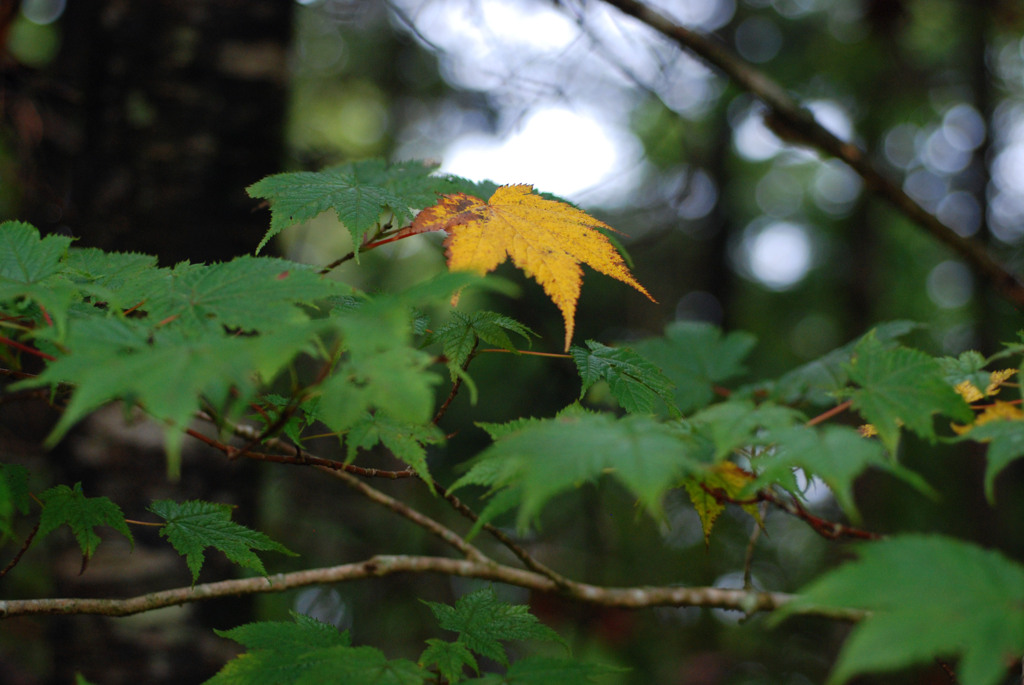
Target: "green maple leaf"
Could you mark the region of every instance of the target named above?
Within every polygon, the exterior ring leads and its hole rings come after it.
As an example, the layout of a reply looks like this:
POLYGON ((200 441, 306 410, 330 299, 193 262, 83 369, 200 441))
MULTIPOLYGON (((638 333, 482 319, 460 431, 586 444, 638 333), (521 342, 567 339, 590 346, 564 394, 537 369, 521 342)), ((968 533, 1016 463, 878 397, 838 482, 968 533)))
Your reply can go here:
POLYGON ((160 536, 166 538, 180 554, 185 557, 195 583, 205 558, 205 550, 210 547, 220 550, 233 562, 245 568, 251 569, 265 576, 266 572, 261 561, 253 550, 276 551, 291 556, 298 556, 287 548, 260 532, 252 530, 231 521, 231 506, 201 501, 188 501, 180 504, 169 500, 154 501, 148 510, 166 520, 166 524, 160 530, 160 536))
POLYGON ((766 444, 765 431, 784 429, 807 420, 802 413, 794 409, 767 402, 756 405, 752 401, 731 399, 710 406, 692 415, 689 422, 696 434, 705 440, 707 445, 712 448, 712 460, 719 461, 728 458, 738 449, 749 446, 766 444))
POLYGON ((132 536, 121 510, 116 504, 106 497, 86 498, 79 482, 72 489, 63 484, 52 487, 40 494, 39 498, 43 505, 37 539, 41 539, 60 526, 65 524, 69 526, 80 547, 85 558, 90 558, 101 540, 93 529, 98 526, 110 526, 133 542, 132 536))
POLYGON ((547 502, 558 494, 575 489, 582 483, 595 481, 606 474, 623 484, 653 514, 660 515, 662 495, 701 465, 693 455, 697 445, 675 426, 659 423, 650 417, 633 415, 619 419, 607 414, 595 414, 574 409, 564 412, 554 419, 536 420, 516 424, 521 428, 507 434, 471 461, 469 471, 452 486, 451 491, 472 484, 489 486, 492 493, 503 491, 504 496, 493 499, 481 516, 481 520, 488 519, 505 510, 518 498, 519 506, 517 525, 521 531, 536 517, 547 502))
POLYGON ((488 588, 465 595, 457 600, 454 606, 430 602, 425 602, 431 609, 441 628, 459 633, 458 642, 480 655, 508 666, 509 660, 501 641, 541 640, 559 642, 568 649, 568 644, 554 631, 538 621, 529 611, 526 605, 513 605, 499 599, 492 588, 488 588))
POLYGON ((957 678, 964 685, 995 685, 1003 681, 1009 662, 1019 661, 1024 643, 1024 568, 995 551, 982 549, 971 544, 939 536, 906 535, 857 546, 858 559, 820 577, 771 619, 775 621, 810 607, 831 609, 854 608, 872 612, 854 627, 827 683, 837 685, 863 673, 888 671, 958 657, 957 678))
POLYGON ((666 327, 664 337, 645 340, 632 344, 633 350, 660 369, 668 380, 675 385, 675 406, 685 414, 706 405, 714 398, 714 385, 735 377, 745 372, 742 362, 755 345, 756 339, 748 333, 732 332, 723 336, 721 330, 711 324, 688 322, 676 322, 666 327))
POLYGON ((330 323, 341 332, 347 355, 328 379, 318 387, 317 417, 335 432, 347 431, 370 410, 382 411, 396 421, 421 425, 431 419, 434 402, 434 387, 442 378, 426 369, 434 362, 432 356, 412 346, 411 295, 401 294, 397 296, 381 296, 333 311, 330 323))
POLYGON ((71 239, 64 236, 49 236, 42 238, 34 226, 23 222, 7 221, 0 224, 0 302, 14 303, 23 300, 34 302, 46 312, 25 311, 36 321, 48 326, 52 320, 59 332, 63 332, 67 317, 67 311, 73 302, 80 298, 75 288, 67 282, 59 273, 71 239))
POLYGON ((435 664, 439 673, 444 679, 451 683, 460 682, 465 666, 470 667, 474 672, 479 673, 479 667, 475 658, 469 648, 459 641, 450 642, 432 638, 425 641, 428 646, 421 655, 418 661, 419 665, 425 668, 435 664))
POLYGON ((678 417, 679 413, 674 404, 673 384, 658 367, 629 348, 607 346, 592 340, 586 340, 587 349, 574 345, 570 350, 582 381, 580 399, 599 380, 606 381, 612 394, 623 409, 630 413, 652 414, 659 399, 667 406, 671 415, 678 417))
POLYGON ((357 250, 367 232, 374 227, 386 212, 392 213, 399 226, 411 218, 413 208, 420 208, 437 202, 436 191, 448 192, 445 179, 430 176, 435 167, 414 163, 390 165, 380 160, 369 160, 336 166, 319 172, 297 172, 277 174, 263 179, 247 188, 250 197, 267 199, 271 206, 271 227, 256 249, 257 254, 271 238, 286 228, 309 220, 326 211, 333 209, 352 237, 357 250))
POLYGON ((397 221, 403 223, 411 218, 411 213, 405 212, 406 208, 420 208, 434 204, 440 194, 451 192, 452 181, 450 176, 439 176, 433 175, 439 165, 435 163, 412 160, 396 162, 390 162, 377 158, 348 163, 344 165, 352 169, 353 176, 362 184, 386 187, 402 197, 405 204, 405 208, 393 208, 400 210, 394 214, 397 221))
MULTIPOLYGON (((788 372, 770 385, 772 396, 781 403, 793 405, 805 399, 815 404, 833 404, 835 395, 849 385, 849 378, 845 366, 850 360, 857 345, 862 340, 862 336, 816 359, 788 372)), ((907 321, 895 321, 879 324, 868 335, 872 335, 879 341, 890 347, 895 346, 895 339, 915 330, 920 325, 907 321)))
POLYGON ((171 475, 178 473, 183 429, 203 398, 214 406, 235 414, 255 393, 261 380, 268 382, 300 352, 305 350, 322 326, 316 323, 298 324, 268 335, 235 337, 209 331, 196 339, 185 339, 172 333, 156 336, 150 345, 136 326, 111 327, 121 344, 110 344, 109 336, 95 332, 105 327, 104 320, 86 319, 72 322, 68 337, 71 353, 49 364, 38 377, 20 382, 14 387, 32 387, 70 383, 76 387, 66 409, 46 441, 51 447, 77 422, 94 409, 116 399, 138 402, 149 414, 168 425, 165 434, 171 475))
POLYGON ((339 366, 335 373, 319 387, 320 396, 316 412, 332 430, 340 432, 350 429, 368 410, 375 409, 384 412, 397 421, 421 425, 430 420, 434 401, 433 386, 442 379, 437 375, 426 371, 432 360, 428 355, 408 347, 397 346, 374 353, 361 355, 359 360, 354 359, 339 366))
POLYGON ((850 393, 853 408, 875 427, 883 443, 891 454, 895 456, 901 425, 926 439, 934 441, 933 415, 939 413, 961 421, 969 421, 974 417, 970 408, 947 382, 941 365, 933 358, 919 351, 903 347, 886 347, 870 333, 856 346, 852 360, 845 367, 851 380, 861 387, 850 393))
POLYGON ((157 257, 133 253, 113 253, 94 248, 72 248, 68 252, 62 271, 66 279, 95 302, 102 302, 110 309, 118 310, 130 308, 143 304, 147 293, 160 293, 166 288, 171 277, 171 270, 157 267, 157 257))
POLYGON ((556 658, 540 656, 529 656, 513 663, 505 675, 489 674, 480 678, 464 681, 468 685, 586 685, 605 681, 604 677, 627 670, 620 668, 556 658))
POLYGON ((454 369, 463 366, 478 342, 482 341, 517 354, 517 349, 509 337, 508 332, 519 334, 529 345, 531 336, 537 336, 532 330, 512 318, 488 311, 474 312, 467 314, 453 310, 452 318, 439 327, 424 343, 440 342, 445 356, 454 369))
POLYGON ((146 294, 145 311, 156 321, 174 320, 176 326, 194 330, 212 326, 225 326, 246 331, 278 329, 309 319, 297 303, 307 303, 348 292, 345 286, 321 277, 307 266, 279 259, 248 257, 240 257, 228 262, 209 265, 181 265, 174 269, 167 281, 146 294))
POLYGON ((965 351, 955 358, 951 357, 942 357, 936 359, 943 371, 948 384, 954 387, 965 381, 969 382, 977 389, 984 392, 991 380, 991 374, 983 369, 988 362, 978 351, 965 351))
POLYGON ((348 631, 340 631, 332 625, 302 614, 291 612, 293 622, 275 621, 254 622, 226 630, 215 630, 215 634, 239 643, 251 650, 271 650, 286 651, 338 646, 351 646, 351 639, 348 631))
POLYGON ((372 448, 380 442, 397 457, 410 466, 425 482, 433 491, 433 481, 427 465, 425 444, 438 444, 444 441, 444 433, 434 424, 413 424, 396 421, 386 415, 379 413, 373 415, 366 413, 349 431, 346 437, 349 463, 354 459, 358 450, 372 448))
MULTIPOLYGON (((492 181, 486 180, 478 182, 458 176, 449 175, 444 178, 449 185, 442 193, 449 194, 461 193, 487 200, 493 195, 500 185, 492 181)), ((554 199, 550 194, 541 193, 540 195, 554 199)))
POLYGON ((227 663, 214 677, 207 681, 206 685, 321 685, 325 683, 343 683, 347 685, 421 685, 431 675, 411 661, 400 659, 390 661, 378 650, 368 647, 327 647, 302 651, 259 650, 244 654, 227 663))
POLYGON ((935 496, 935 492, 918 474, 891 461, 877 442, 865 438, 852 428, 833 426, 816 429, 800 425, 768 432, 766 440, 774 444, 774 449, 758 457, 754 463, 759 470, 758 477, 748 490, 759 489, 770 483, 776 482, 792 488, 792 468, 799 468, 822 479, 832 491, 842 509, 856 522, 861 519, 853 495, 854 480, 866 470, 873 467, 887 472, 929 496, 935 496))
POLYGON ((215 631, 219 635, 239 642, 251 650, 228 662, 206 685, 320 685, 324 683, 344 683, 348 685, 420 685, 431 675, 415 663, 403 659, 387 660, 383 653, 370 647, 351 647, 348 632, 340 632, 332 626, 298 614, 292 614, 296 623, 264 622, 250 624, 226 631, 215 631))
POLYGON ((0 282, 14 282, 24 284, 36 283, 60 271, 60 264, 72 241, 71 237, 52 235, 41 238, 37 229, 30 224, 16 221, 6 221, 0 224, 0 282))

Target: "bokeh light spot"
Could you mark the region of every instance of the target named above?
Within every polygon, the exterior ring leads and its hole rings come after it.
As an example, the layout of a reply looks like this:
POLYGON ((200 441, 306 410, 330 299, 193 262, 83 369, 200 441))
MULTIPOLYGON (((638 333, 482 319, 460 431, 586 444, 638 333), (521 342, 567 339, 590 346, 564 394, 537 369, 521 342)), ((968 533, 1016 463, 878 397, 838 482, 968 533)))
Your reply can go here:
POLYGON ((938 306, 944 308, 957 308, 965 305, 970 301, 973 294, 973 284, 970 271, 963 263, 953 260, 947 260, 936 265, 929 273, 926 284, 928 294, 931 300, 938 306))
POLYGON ((813 254, 810 238, 806 229, 800 225, 784 221, 776 221, 760 227, 748 226, 742 245, 742 251, 746 269, 752 277, 768 288, 781 291, 792 287, 805 277, 811 267, 813 254))
POLYGON ((615 127, 606 126, 598 119, 584 112, 557 107, 545 107, 533 111, 524 120, 520 128, 503 137, 474 133, 456 139, 445 153, 443 171, 478 180, 489 179, 501 183, 531 183, 540 190, 576 199, 585 191, 602 184, 600 199, 603 203, 614 204, 632 192, 639 181, 638 174, 627 171, 636 167, 640 153, 638 141, 631 135, 615 127))

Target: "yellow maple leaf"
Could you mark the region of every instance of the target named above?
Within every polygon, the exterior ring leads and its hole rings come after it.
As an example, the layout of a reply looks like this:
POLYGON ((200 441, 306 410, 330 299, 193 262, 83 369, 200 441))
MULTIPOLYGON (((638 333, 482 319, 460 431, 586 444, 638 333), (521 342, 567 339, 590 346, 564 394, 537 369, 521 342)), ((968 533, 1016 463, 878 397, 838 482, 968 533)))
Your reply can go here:
POLYGON ((612 244, 596 228, 614 229, 567 203, 546 199, 534 193, 531 185, 499 186, 488 202, 464 193, 443 196, 437 204, 421 211, 409 227, 399 233, 406 235, 443 230, 449 235, 445 241, 449 269, 475 271, 482 274, 491 271, 509 258, 530 277, 534 278, 561 312, 565 323, 565 350, 569 348, 574 329, 574 319, 582 281, 581 263, 630 285, 654 301, 653 297, 635 279, 612 244))

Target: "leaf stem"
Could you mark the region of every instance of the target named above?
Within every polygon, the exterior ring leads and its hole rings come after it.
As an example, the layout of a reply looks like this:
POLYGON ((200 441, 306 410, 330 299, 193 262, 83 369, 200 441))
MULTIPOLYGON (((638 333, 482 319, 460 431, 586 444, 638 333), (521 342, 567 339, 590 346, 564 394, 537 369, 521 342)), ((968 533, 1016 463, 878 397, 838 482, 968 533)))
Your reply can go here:
POLYGON ((4 344, 23 352, 39 357, 48 361, 56 361, 56 357, 53 356, 14 340, 1 336, 0 337, 0 344, 4 344))
MULTIPOLYGON (((463 376, 459 375, 454 380, 449 394, 438 410, 431 424, 437 425, 441 419, 445 414, 457 395, 463 383, 463 376)), ((475 357, 479 340, 474 342, 474 346, 461 366, 462 373, 466 372, 471 361, 475 357)))
POLYGON ((573 359, 570 354, 559 353, 539 352, 528 350, 520 350, 514 351, 501 348, 484 348, 477 351, 481 353, 504 353, 526 355, 544 357, 556 358, 573 359))
MULTIPOLYGON (((364 244, 360 247, 360 251, 367 251, 388 243, 407 237, 412 234, 396 235, 401 230, 391 228, 389 223, 387 228, 376 233, 373 240, 364 244), (381 236, 392 236, 382 240, 376 240, 381 236)), ((325 275, 342 264, 355 258, 356 254, 354 250, 323 267, 318 273, 321 275, 325 275)))
POLYGON ((344 470, 335 470, 320 466, 314 466, 319 470, 323 471, 341 480, 348 486, 372 501, 403 517, 434 535, 463 554, 467 560, 479 563, 490 564, 495 563, 475 546, 468 542, 464 538, 434 519, 369 485, 344 470))
POLYGON ((823 422, 847 410, 851 406, 852 400, 847 400, 808 420, 805 425, 809 427, 823 422))
POLYGON ((148 522, 130 519, 124 519, 125 523, 142 526, 153 527, 163 527, 167 523, 148 522))

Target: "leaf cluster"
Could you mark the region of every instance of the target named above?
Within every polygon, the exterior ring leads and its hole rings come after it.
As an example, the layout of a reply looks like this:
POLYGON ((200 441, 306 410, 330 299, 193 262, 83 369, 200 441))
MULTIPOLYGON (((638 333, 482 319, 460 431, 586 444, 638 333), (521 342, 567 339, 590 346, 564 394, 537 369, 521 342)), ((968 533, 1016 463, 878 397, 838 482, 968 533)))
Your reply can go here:
MULTIPOLYGON (((942 495, 900 460, 904 441, 971 443, 986 454, 985 494, 994 501, 998 477, 1024 454, 1019 371, 1024 344, 1012 344, 991 358, 972 351, 956 358, 936 357, 898 342, 915 325, 891 322, 777 379, 747 379, 744 361, 757 342, 751 335, 695 323, 673 322, 661 335, 623 345, 587 340, 584 346, 569 346, 582 260, 646 293, 591 219, 578 210, 520 187, 498 189, 434 175, 430 165, 363 161, 325 170, 271 176, 248 190, 271 204, 270 237, 324 211, 335 211, 360 251, 433 229, 448 232, 449 263, 470 269, 430 277, 402 292, 367 294, 332 280, 309 266, 263 256, 161 269, 151 257, 75 248, 67 237, 41 236, 32 225, 16 222, 0 224, 0 309, 5 327, 0 354, 12 392, 45 389, 62 414, 48 441, 52 446, 90 412, 112 401, 140 408, 164 427, 170 476, 178 475, 182 443, 197 416, 228 432, 247 416, 260 428, 242 449, 206 438, 233 456, 269 449, 288 437, 292 450, 272 457, 302 463, 304 442, 326 430, 342 442, 344 458, 327 464, 340 471, 378 447, 402 461, 436 495, 429 459, 447 440, 439 422, 462 384, 477 398, 471 363, 487 344, 515 359, 538 336, 524 324, 499 312, 458 309, 458 294, 471 287, 502 289, 498 279, 479 277, 509 255, 545 286, 566 321, 565 360, 580 375, 580 399, 553 416, 480 424, 492 443, 467 461, 448 491, 482 493, 483 509, 471 534, 507 517, 521 533, 538 526, 554 500, 605 480, 651 516, 662 520, 666 494, 685 490, 700 518, 703 536, 710 545, 716 520, 728 506, 737 506, 759 526, 765 523, 760 504, 784 504, 812 523, 801 504, 808 482, 822 481, 851 522, 862 521, 855 483, 868 470, 879 471, 932 498, 942 495), (519 243, 539 238, 541 258, 519 243), (588 247, 584 256, 567 247, 575 237, 588 247)), ((818 579, 787 611, 864 609, 873 613, 857 627, 832 677, 837 684, 862 672, 900 668, 932 658, 961 658, 961 676, 968 685, 995 685, 999 662, 1020 651, 1021 565, 949 538, 899 536, 862 546, 859 558, 818 579), (914 588, 912 573, 885 574, 883 568, 938 568, 935 579, 914 588), (985 582, 962 602, 946 599, 975 578, 985 582), (922 635, 910 650, 890 646, 898 633, 922 635)), ((248 625, 225 633, 251 650, 225 667, 214 682, 320 682, 327 673, 348 682, 461 682, 467 669, 484 682, 583 682, 599 672, 570 661, 536 657, 510 662, 503 641, 557 638, 524 611, 476 592, 451 606, 428 604, 442 628, 459 633, 454 641, 430 640, 419 662, 389 660, 375 648, 351 646, 346 636, 300 616, 293 623, 248 625), (479 657, 507 667, 503 676, 482 673, 479 657)), ((257 551, 291 552, 281 543, 233 523, 224 504, 162 500, 148 510, 164 519, 160 532, 184 557, 195 583, 211 546, 251 572, 267 573, 257 551)), ((67 524, 87 561, 101 541, 95 529, 103 525, 132 537, 122 511, 107 498, 87 498, 79 486, 56 485, 40 492, 40 538, 67 524)), ((0 468, 0 536, 8 540, 33 506, 28 469, 5 463, 0 468)))
POLYGON ((594 682, 594 678, 616 670, 563 657, 529 656, 511 663, 503 643, 526 641, 544 641, 565 644, 564 640, 529 613, 526 606, 510 604, 499 599, 493 589, 487 588, 461 597, 454 606, 426 601, 440 628, 459 634, 454 641, 430 638, 418 661, 388 659, 382 651, 371 647, 352 647, 349 634, 308 616, 292 614, 293 622, 264 622, 250 624, 216 633, 244 645, 248 651, 231 661, 207 683, 213 685, 264 683, 295 685, 342 681, 354 685, 445 683, 548 685, 581 685, 594 682), (505 673, 483 673, 477 657, 490 660, 505 668, 505 673))

